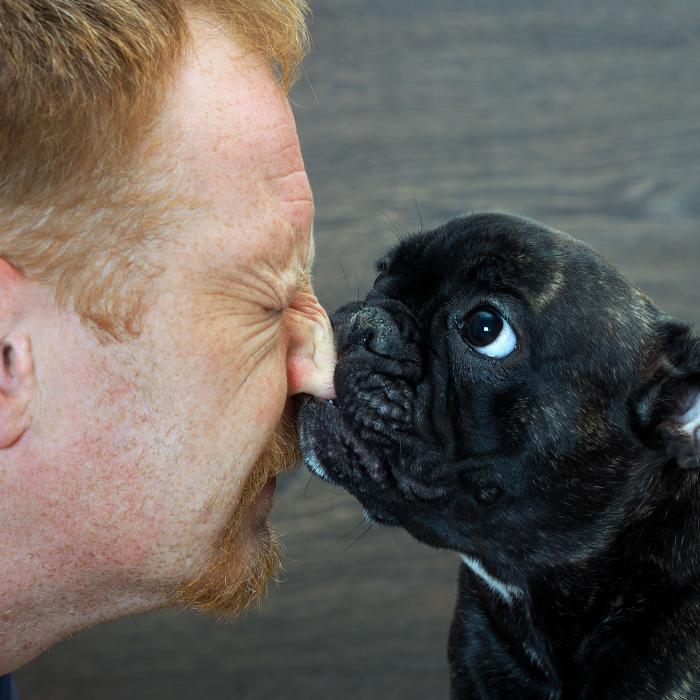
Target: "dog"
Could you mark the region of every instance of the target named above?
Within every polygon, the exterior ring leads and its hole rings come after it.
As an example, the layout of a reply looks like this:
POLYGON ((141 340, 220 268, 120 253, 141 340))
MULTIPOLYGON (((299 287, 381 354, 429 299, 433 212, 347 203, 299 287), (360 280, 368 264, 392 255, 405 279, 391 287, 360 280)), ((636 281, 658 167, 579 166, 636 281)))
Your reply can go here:
POLYGON ((452 698, 540 700, 698 700, 700 693, 700 340, 689 325, 666 315, 593 250, 569 236, 531 220, 496 212, 481 212, 459 217, 432 231, 407 236, 378 263, 378 276, 365 301, 344 305, 332 317, 338 349, 334 400, 307 399, 299 413, 300 440, 306 465, 321 478, 345 488, 359 500, 371 521, 404 528, 421 542, 461 554, 458 597, 448 643, 452 698))

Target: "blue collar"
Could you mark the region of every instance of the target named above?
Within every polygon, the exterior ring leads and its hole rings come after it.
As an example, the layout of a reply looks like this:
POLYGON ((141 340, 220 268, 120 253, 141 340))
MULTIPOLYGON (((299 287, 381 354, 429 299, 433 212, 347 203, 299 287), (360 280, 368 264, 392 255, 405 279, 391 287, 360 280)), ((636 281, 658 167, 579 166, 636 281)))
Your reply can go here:
POLYGON ((19 697, 15 688, 14 684, 10 675, 3 676, 0 676, 0 700, 19 700, 19 697))

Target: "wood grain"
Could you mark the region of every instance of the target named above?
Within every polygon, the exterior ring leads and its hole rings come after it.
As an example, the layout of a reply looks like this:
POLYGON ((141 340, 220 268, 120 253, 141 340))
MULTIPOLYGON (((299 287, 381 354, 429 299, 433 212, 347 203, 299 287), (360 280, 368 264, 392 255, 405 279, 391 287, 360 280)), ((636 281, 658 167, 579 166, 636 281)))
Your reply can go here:
MULTIPOLYGON (((325 0, 314 3, 314 50, 293 96, 305 156, 316 198, 317 290, 329 308, 365 292, 374 277, 372 264, 395 239, 394 229, 413 230, 429 226, 470 209, 497 208, 537 218, 593 244, 669 312, 698 324, 700 251, 700 7, 698 0, 592 2, 541 0, 325 0)), ((353 543, 363 531, 361 510, 350 498, 316 481, 299 472, 283 481, 274 519, 287 545, 287 580, 273 593, 261 612, 231 626, 179 611, 164 611, 94 629, 59 645, 16 675, 25 697, 56 700, 183 697, 257 700, 265 698, 422 700, 447 697, 446 638, 454 598, 456 557, 413 543, 405 534, 376 527, 353 543)))

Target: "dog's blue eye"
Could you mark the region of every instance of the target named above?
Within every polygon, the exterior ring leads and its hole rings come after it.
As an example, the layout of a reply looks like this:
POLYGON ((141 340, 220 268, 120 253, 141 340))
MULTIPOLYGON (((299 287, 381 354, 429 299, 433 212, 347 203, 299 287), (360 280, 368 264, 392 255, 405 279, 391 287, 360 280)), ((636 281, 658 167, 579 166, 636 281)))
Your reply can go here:
POLYGON ((502 358, 511 354, 517 345, 517 339, 510 325, 498 313, 486 308, 478 308, 467 315, 458 326, 462 338, 479 353, 496 358, 502 358))

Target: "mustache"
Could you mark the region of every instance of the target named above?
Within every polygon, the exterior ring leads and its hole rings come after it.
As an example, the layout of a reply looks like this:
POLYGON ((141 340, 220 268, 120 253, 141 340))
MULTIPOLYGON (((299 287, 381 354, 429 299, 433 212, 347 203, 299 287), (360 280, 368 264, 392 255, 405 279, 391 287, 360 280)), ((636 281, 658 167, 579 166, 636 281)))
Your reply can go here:
POLYGON ((175 592, 174 603, 203 612, 214 613, 225 619, 231 619, 266 596, 269 581, 276 578, 281 568, 281 546, 275 533, 265 520, 257 525, 257 542, 252 545, 257 550, 251 555, 247 549, 251 546, 241 535, 247 513, 269 480, 279 474, 294 468, 301 462, 301 453, 295 421, 284 414, 276 430, 257 459, 243 487, 239 501, 226 525, 217 539, 212 556, 202 572, 175 592))

